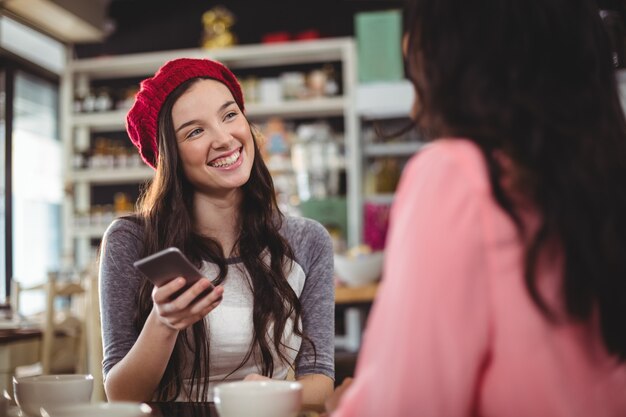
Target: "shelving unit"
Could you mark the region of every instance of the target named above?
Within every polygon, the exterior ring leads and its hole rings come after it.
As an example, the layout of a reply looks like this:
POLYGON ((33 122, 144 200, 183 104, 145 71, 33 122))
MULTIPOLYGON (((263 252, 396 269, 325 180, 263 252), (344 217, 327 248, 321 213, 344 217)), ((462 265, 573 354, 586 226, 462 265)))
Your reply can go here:
MULTIPOLYGON (((364 217, 374 221, 365 226, 363 241, 378 249, 382 244, 385 219, 389 212, 389 207, 393 202, 395 194, 386 183, 383 191, 378 189, 378 184, 372 182, 369 170, 376 163, 379 169, 382 163, 388 163, 391 159, 395 167, 400 169, 404 162, 424 146, 423 142, 414 140, 406 141, 378 141, 372 138, 372 134, 365 134, 366 129, 362 129, 363 133, 361 145, 361 161, 362 171, 367 178, 363 180, 363 191, 362 198, 364 217)), ((390 81, 362 84, 357 87, 357 101, 356 105, 360 123, 364 125, 385 122, 395 119, 408 119, 413 104, 414 96, 413 85, 407 80, 390 81)), ((378 178, 382 177, 382 171, 378 171, 378 178)))
POLYGON ((238 69, 268 68, 293 65, 341 62, 341 96, 287 101, 269 104, 254 102, 246 103, 246 114, 253 122, 276 115, 284 119, 333 117, 343 117, 347 182, 347 202, 348 212, 347 239, 350 246, 360 243, 362 230, 362 209, 361 154, 359 150, 360 125, 355 104, 356 100, 356 51, 354 40, 350 38, 331 39, 264 45, 248 45, 216 50, 189 49, 76 60, 69 63, 68 69, 62 78, 61 92, 62 102, 61 114, 64 143, 65 177, 67 193, 64 206, 65 237, 64 252, 74 254, 77 266, 84 267, 91 261, 91 240, 100 238, 104 230, 103 226, 84 225, 79 227, 73 222, 77 212, 86 211, 91 207, 91 187, 95 185, 113 185, 145 182, 152 178, 153 172, 149 167, 102 169, 74 169, 72 163, 75 153, 87 150, 90 146, 91 134, 101 132, 124 131, 126 110, 88 113, 73 113, 74 92, 88 90, 93 81, 149 77, 166 61, 182 57, 209 58, 222 62, 236 73, 238 69))

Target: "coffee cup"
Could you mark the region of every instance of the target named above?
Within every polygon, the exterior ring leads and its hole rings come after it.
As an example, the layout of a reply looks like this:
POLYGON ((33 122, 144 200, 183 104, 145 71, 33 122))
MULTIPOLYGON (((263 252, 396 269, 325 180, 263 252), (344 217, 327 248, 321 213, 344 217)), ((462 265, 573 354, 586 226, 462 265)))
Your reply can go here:
POLYGON ((60 375, 45 375, 25 377, 13 377, 14 398, 17 404, 25 415, 37 417, 41 416, 41 408, 56 407, 63 405, 86 403, 90 403, 93 387, 93 376, 82 374, 64 374, 60 375))
POLYGON ((260 381, 241 381, 219 384, 214 389, 214 401, 220 417, 296 417, 302 407, 302 386, 299 382, 272 380, 264 380, 260 381))

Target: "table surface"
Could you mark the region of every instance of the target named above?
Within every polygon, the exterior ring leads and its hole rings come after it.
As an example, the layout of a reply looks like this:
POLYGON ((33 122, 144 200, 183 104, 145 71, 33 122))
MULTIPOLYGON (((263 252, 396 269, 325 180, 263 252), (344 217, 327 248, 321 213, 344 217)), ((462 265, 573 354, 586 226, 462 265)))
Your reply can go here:
POLYGON ((335 287, 335 304, 349 304, 368 303, 373 301, 378 289, 378 282, 359 287, 339 286, 335 287))
POLYGON ((13 342, 21 340, 41 338, 42 337, 42 333, 41 329, 29 328, 22 328, 10 329, 0 329, 0 344, 4 344, 13 342))
MULTIPOLYGON (((195 403, 173 402, 166 403, 149 403, 153 410, 151 415, 155 417, 219 417, 216 409, 214 403, 195 403)), ((319 417, 323 411, 322 406, 312 406, 304 405, 302 410, 297 417, 319 417)))

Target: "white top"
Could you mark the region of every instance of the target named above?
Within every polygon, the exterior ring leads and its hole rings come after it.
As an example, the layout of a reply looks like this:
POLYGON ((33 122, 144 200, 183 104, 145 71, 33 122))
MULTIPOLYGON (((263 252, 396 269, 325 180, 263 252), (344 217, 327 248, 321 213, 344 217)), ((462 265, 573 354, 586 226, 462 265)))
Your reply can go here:
MULTIPOLYGON (((225 296, 221 303, 207 316, 207 323, 210 330, 209 334, 210 342, 210 358, 209 397, 206 401, 212 401, 213 389, 217 383, 240 380, 250 373, 262 373, 259 365, 253 356, 242 366, 238 370, 242 360, 248 352, 252 343, 253 325, 252 319, 253 303, 253 298, 249 283, 242 263, 229 263, 228 268, 228 279, 223 282, 225 296)), ((301 338, 293 333, 293 320, 289 319, 286 325, 283 335, 283 344, 288 347, 283 354, 289 359, 288 363, 278 362, 274 364, 274 379, 285 379, 289 369, 289 364, 293 364, 300 349, 301 338)), ((294 263, 291 271, 286 275, 289 283, 298 297, 301 295, 305 281, 305 275, 300 265, 294 263)), ((215 264, 204 262, 202 272, 209 277, 218 275, 219 271, 215 264)), ((188 401, 188 398, 179 397, 178 401, 188 401)), ((274 359, 279 357, 274 353, 274 359)))

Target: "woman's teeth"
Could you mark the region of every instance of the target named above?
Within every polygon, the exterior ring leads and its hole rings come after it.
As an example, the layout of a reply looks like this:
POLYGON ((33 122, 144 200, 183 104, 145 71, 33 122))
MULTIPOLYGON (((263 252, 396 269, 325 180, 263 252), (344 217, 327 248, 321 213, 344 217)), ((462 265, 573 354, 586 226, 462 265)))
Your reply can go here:
POLYGON ((215 167, 226 167, 231 165, 235 163, 238 159, 240 155, 240 151, 235 151, 235 152, 228 156, 223 158, 220 158, 209 163, 210 166, 215 167))

